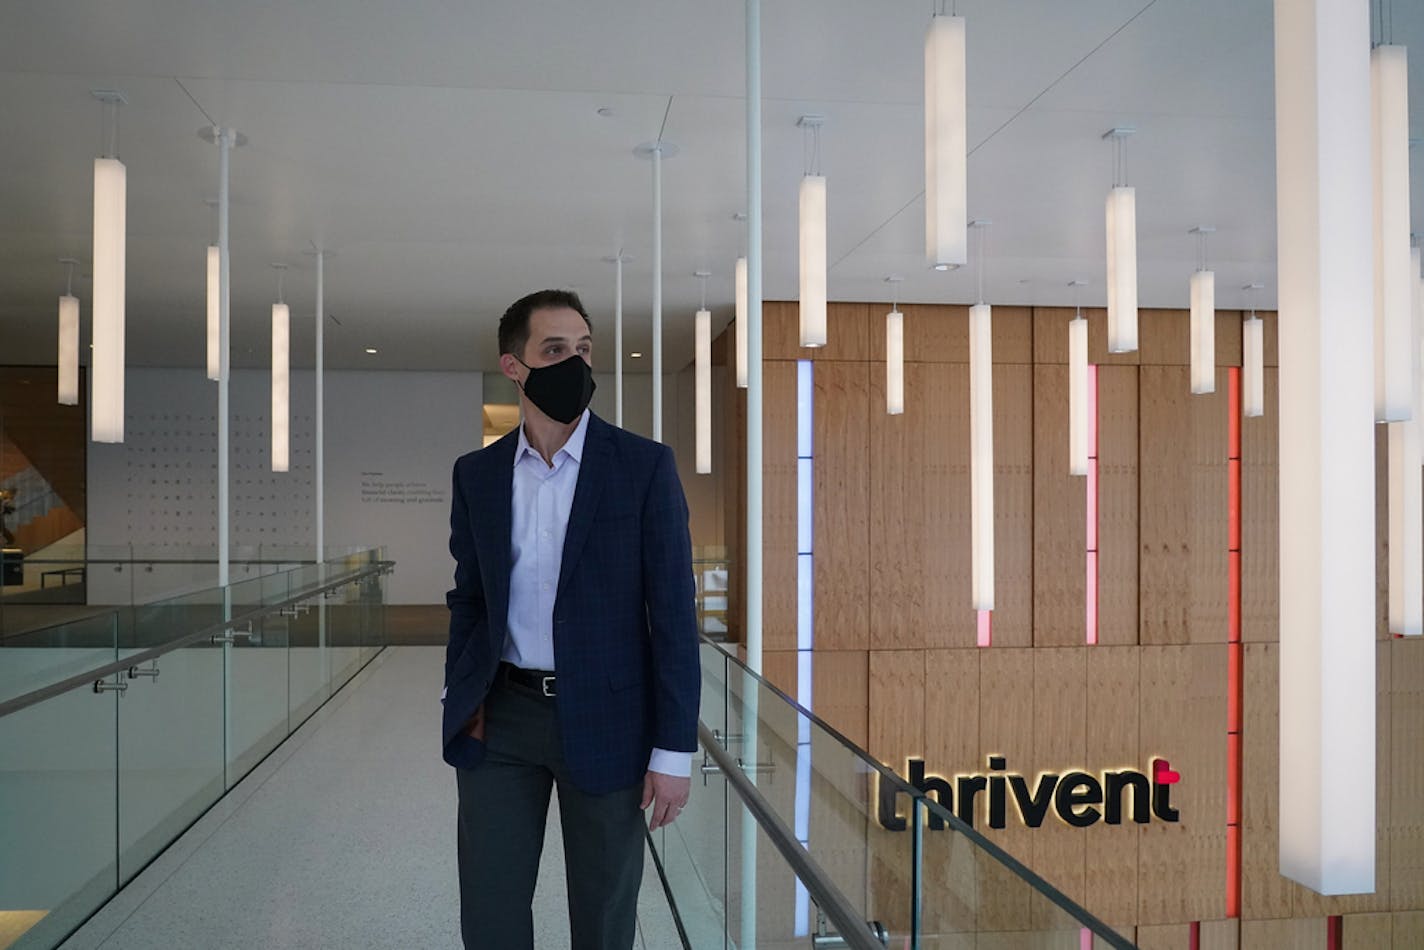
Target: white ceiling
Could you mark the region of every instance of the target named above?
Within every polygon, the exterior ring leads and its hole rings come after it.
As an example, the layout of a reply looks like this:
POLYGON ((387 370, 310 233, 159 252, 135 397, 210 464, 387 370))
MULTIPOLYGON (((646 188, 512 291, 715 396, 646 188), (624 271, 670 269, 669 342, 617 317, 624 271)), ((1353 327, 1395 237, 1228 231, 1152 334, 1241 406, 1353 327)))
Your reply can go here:
MULTIPOLYGON (((90 259, 91 163, 100 146, 100 109, 88 90, 108 86, 124 91, 120 148, 129 176, 128 355, 134 365, 202 365, 203 251, 213 234, 218 155, 197 133, 215 120, 251 138, 232 158, 234 364, 265 363, 274 262, 286 262, 295 365, 312 364, 315 243, 327 247, 328 366, 427 369, 493 368, 496 319, 515 297, 549 285, 579 289, 593 313, 604 359, 610 358, 613 267, 602 260, 621 248, 633 258, 625 273, 628 350, 651 347, 651 170, 632 149, 661 135, 681 150, 664 164, 665 319, 668 366, 689 360, 699 269, 711 270, 708 300, 721 323, 731 318, 732 260, 742 251, 745 153, 743 4, 734 0, 493 0, 459 3, 448 0, 5 0, 0 30, 0 363, 53 361, 55 298, 63 288, 62 256, 90 259)), ((1274 305, 1275 214, 1271 0, 960 0, 969 29, 970 216, 989 219, 985 297, 999 303, 1070 303, 1069 279, 1088 279, 1083 304, 1103 301, 1103 197, 1111 182, 1111 148, 1099 138, 1110 126, 1136 126, 1127 150, 1130 182, 1138 188, 1141 304, 1182 308, 1196 251, 1187 229, 1209 223, 1220 307, 1241 306, 1241 284, 1262 281, 1261 307, 1274 305)), ((901 300, 967 302, 973 294, 973 268, 946 274, 927 271, 923 260, 922 41, 934 0, 768 0, 763 4, 765 288, 769 300, 796 296, 795 198, 804 155, 798 115, 825 114, 822 167, 829 180, 830 298, 885 301, 887 273, 904 275, 901 300)), ((1413 45, 1413 126, 1424 130, 1424 3, 1396 3, 1393 41, 1413 45)), ((1415 188, 1414 219, 1424 223, 1424 187, 1415 188)))

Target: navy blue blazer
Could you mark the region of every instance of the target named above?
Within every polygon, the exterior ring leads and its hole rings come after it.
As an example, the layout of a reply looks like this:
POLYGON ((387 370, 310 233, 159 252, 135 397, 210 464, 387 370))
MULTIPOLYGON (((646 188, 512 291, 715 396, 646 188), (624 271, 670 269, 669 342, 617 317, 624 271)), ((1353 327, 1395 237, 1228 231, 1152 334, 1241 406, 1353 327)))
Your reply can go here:
MULTIPOLYGON (((701 681, 687 505, 670 448, 612 426, 591 413, 563 550, 553 621, 557 688, 556 705, 567 769, 574 784, 587 793, 600 794, 643 781, 652 748, 695 752, 701 681)), ((491 689, 506 638, 511 565, 511 522, 513 466, 517 429, 486 448, 462 456, 454 465, 450 549, 456 563, 454 588, 446 595, 450 614, 443 715, 443 757, 456 768, 477 768, 484 758, 485 744, 467 735, 464 728, 491 689)))

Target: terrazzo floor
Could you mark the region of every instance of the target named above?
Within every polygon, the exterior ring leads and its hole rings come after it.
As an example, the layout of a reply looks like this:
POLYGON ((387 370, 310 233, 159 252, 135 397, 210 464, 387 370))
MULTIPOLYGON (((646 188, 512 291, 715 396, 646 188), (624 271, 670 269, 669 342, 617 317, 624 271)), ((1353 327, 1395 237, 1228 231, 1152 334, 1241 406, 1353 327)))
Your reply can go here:
MULTIPOLYGON (((459 948, 454 831, 455 781, 438 754, 438 701, 444 648, 390 647, 63 945, 64 950, 132 950, 261 948, 459 948)), ((538 949, 569 947, 561 837, 554 798, 534 908, 538 949)), ((681 945, 650 856, 639 901, 639 950, 673 950, 681 945)))

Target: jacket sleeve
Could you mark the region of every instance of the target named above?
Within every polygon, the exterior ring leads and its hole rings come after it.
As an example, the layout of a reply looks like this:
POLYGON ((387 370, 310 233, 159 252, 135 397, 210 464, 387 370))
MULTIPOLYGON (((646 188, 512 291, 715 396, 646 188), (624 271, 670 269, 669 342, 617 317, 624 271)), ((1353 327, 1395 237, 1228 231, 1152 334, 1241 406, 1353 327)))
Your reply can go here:
POLYGON ((654 714, 653 747, 672 751, 693 752, 697 747, 697 727, 701 680, 688 509, 671 448, 660 446, 642 513, 642 570, 652 652, 654 714))
POLYGON ((447 593, 446 602, 450 612, 449 636, 445 664, 445 684, 447 688, 452 684, 451 675, 461 655, 466 649, 477 626, 486 619, 486 607, 481 576, 468 509, 461 482, 458 461, 453 476, 451 519, 450 551, 455 561, 454 588, 447 593))

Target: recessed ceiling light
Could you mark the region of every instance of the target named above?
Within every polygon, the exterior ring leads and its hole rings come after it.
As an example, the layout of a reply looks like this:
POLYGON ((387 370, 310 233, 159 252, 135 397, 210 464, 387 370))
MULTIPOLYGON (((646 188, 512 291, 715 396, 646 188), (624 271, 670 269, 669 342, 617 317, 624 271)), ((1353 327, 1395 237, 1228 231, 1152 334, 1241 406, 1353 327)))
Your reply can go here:
POLYGON ((640 352, 632 352, 629 354, 631 358, 641 358, 643 354, 640 352))
POLYGON ((365 348, 365 353, 372 355, 377 354, 378 350, 372 347, 365 348))
POLYGON ((614 112, 612 108, 605 106, 597 109, 597 114, 603 117, 609 117, 613 116, 614 112))

